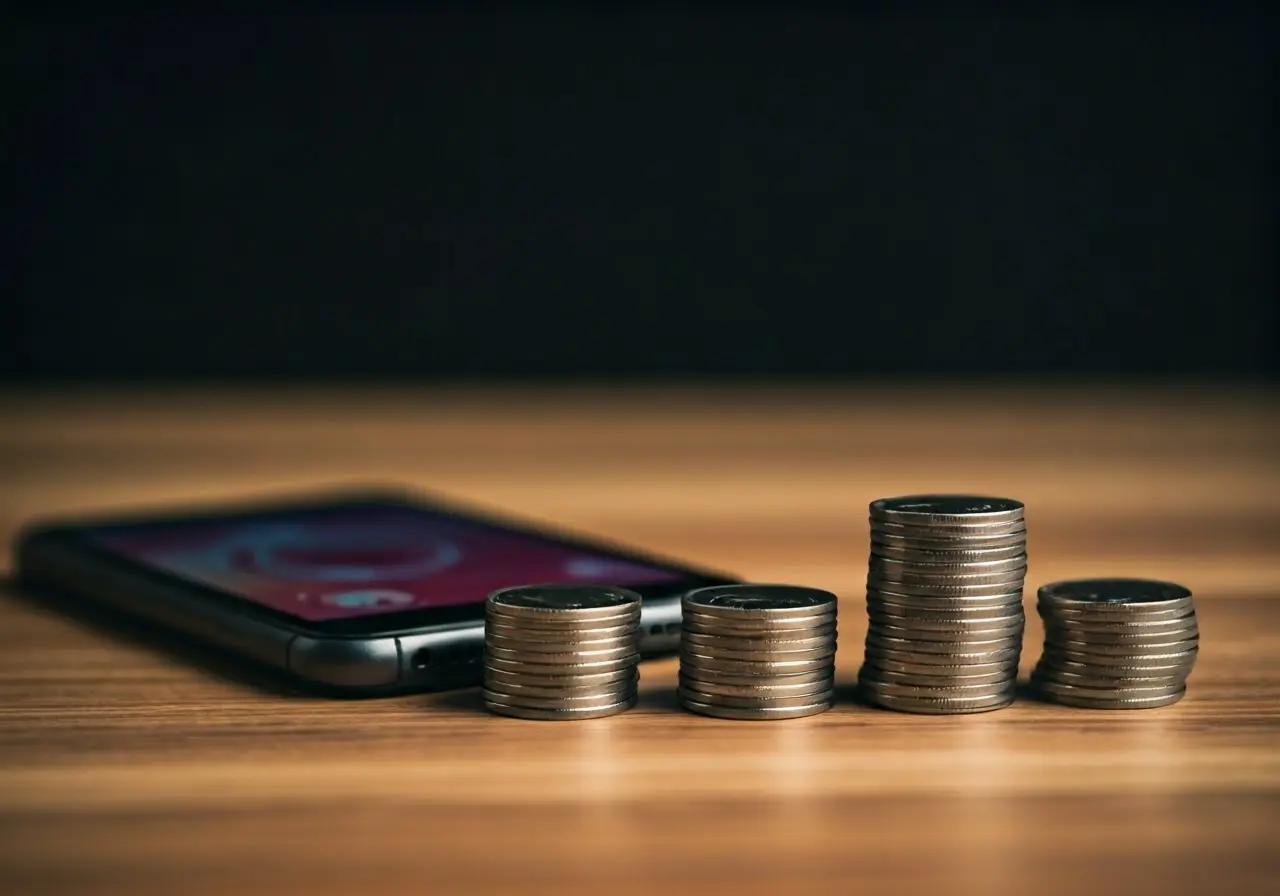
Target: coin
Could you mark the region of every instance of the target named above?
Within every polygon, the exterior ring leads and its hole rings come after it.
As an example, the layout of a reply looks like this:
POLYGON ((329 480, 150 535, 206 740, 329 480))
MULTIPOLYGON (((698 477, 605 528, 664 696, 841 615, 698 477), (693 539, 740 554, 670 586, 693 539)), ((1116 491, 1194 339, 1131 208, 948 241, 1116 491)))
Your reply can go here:
POLYGON ((942 610, 947 609, 984 610, 1012 608, 1022 609, 1022 590, 986 595, 937 595, 908 593, 906 589, 895 586, 869 584, 867 590, 868 603, 876 601, 916 609, 942 610))
POLYGON ((1024 538, 1006 545, 989 547, 965 546, 948 549, 933 547, 920 548, 905 547, 900 544, 886 543, 872 535, 871 555, 883 558, 915 562, 930 566, 954 563, 984 562, 1021 559, 1024 566, 1027 558, 1024 538))
POLYGON ((834 675, 834 664, 829 664, 815 670, 796 673, 772 673, 764 670, 763 674, 743 675, 712 669, 708 669, 689 664, 682 664, 679 672, 679 676, 697 680, 704 683, 712 683, 732 687, 749 688, 755 690, 776 686, 781 687, 796 687, 809 686, 832 679, 834 675))
POLYGON ((1042 586, 1038 592, 1039 602, 1049 610, 1060 608, 1080 608, 1126 615, 1146 609, 1192 609, 1192 594, 1187 588, 1173 583, 1154 580, 1114 578, 1064 581, 1042 586))
POLYGON ((1133 619, 1116 619, 1106 620, 1063 617, 1052 613, 1048 614, 1041 608, 1040 613, 1045 619, 1046 625, 1051 625, 1055 631, 1106 634, 1128 633, 1141 634, 1179 632, 1199 628, 1194 613, 1156 619, 1137 618, 1133 619))
POLYGON ((898 637, 911 641, 940 641, 947 644, 975 644, 991 641, 1016 639, 1019 644, 1023 643, 1023 621, 1011 622, 1006 625, 979 627, 972 626, 954 627, 955 623, 946 622, 947 628, 937 628, 937 620, 924 620, 930 624, 926 627, 904 617, 879 617, 877 613, 867 612, 871 620, 867 630, 886 637, 898 637))
POLYGON ((873 523, 870 533, 871 551, 876 554, 881 547, 930 551, 984 549, 1019 547, 1019 553, 1025 551, 1026 532, 1022 530, 968 533, 964 530, 919 530, 912 527, 901 527, 885 529, 873 523))
POLYGON ((868 643, 865 649, 865 655, 868 660, 874 660, 876 665, 883 665, 889 661, 917 666, 921 665, 944 666, 988 666, 1008 664, 1016 665, 1020 657, 1020 651, 1007 650, 998 652, 965 653, 957 652, 942 654, 935 654, 891 647, 883 647, 873 643, 868 643))
POLYGON ((1016 670, 1006 666, 991 672, 964 675, 907 673, 881 667, 868 661, 859 672, 859 679, 866 678, 884 683, 925 686, 930 687, 952 685, 989 685, 1006 683, 1016 678, 1016 670))
POLYGON ((823 615, 835 612, 836 595, 819 589, 788 585, 760 584, 756 585, 726 585, 695 589, 684 596, 682 606, 705 616, 718 616, 733 619, 746 619, 778 617, 793 619, 809 615, 823 615))
POLYGON ((552 666, 553 672, 530 671, 523 663, 505 663, 495 664, 485 659, 485 681, 491 681, 504 686, 500 690, 506 689, 506 685, 525 685, 533 687, 556 687, 560 689, 567 687, 580 687, 588 690, 598 686, 604 689, 621 681, 637 681, 640 677, 640 670, 628 663, 621 664, 617 668, 602 672, 583 672, 571 668, 567 673, 562 666, 552 666))
POLYGON ((1173 665, 1142 668, 1133 668, 1122 666, 1089 664, 1043 656, 1036 666, 1036 670, 1051 675, 1056 679, 1084 684, 1088 681, 1101 680, 1111 682, 1111 686, 1119 686, 1128 681, 1167 680, 1185 680, 1191 670, 1191 665, 1173 665))
POLYGON ((771 679, 768 683, 752 685, 730 684, 714 681, 710 681, 682 672, 679 677, 680 684, 693 691, 697 691, 710 697, 721 695, 732 697, 773 697, 821 694, 834 688, 834 678, 829 676, 793 683, 782 683, 771 679))
POLYGON ((549 721, 584 720, 612 716, 632 708, 637 702, 635 696, 616 704, 585 708, 541 708, 497 700, 486 697, 484 703, 487 709, 496 714, 528 720, 549 721))
POLYGON ((1042 654, 1031 676, 1032 684, 1045 699, 1072 706, 1100 709, 1130 709, 1166 706, 1181 699, 1198 655, 1199 635, 1191 592, 1182 586, 1158 580, 1096 579, 1053 583, 1038 589, 1037 609, 1044 620, 1045 638, 1042 654))
POLYGON ((875 692, 871 690, 864 690, 863 694, 872 704, 888 709, 905 712, 924 714, 958 714, 983 712, 1004 708, 1013 702, 1016 695, 1014 689, 1009 689, 980 697, 914 697, 875 692))
POLYGON ((918 663, 882 656, 867 656, 863 665, 863 669, 873 669, 880 674, 888 673, 935 678, 958 678, 979 677, 988 678, 993 681, 1017 674, 1018 664, 1006 661, 982 664, 918 663))
POLYGON ((682 699, 682 706, 692 712, 703 715, 728 720, 780 720, 801 718, 823 713, 832 707, 832 700, 823 700, 812 704, 793 707, 734 707, 712 702, 697 701, 690 699, 682 699))
POLYGON ((1164 707, 1179 702, 1186 694, 1186 686, 1181 689, 1163 696, 1145 697, 1127 697, 1122 690, 1108 698, 1093 698, 1059 693, 1049 694, 1041 692, 1045 698, 1064 705, 1093 709, 1143 709, 1164 707))
POLYGON ((705 617, 685 610, 682 615, 682 630, 693 633, 730 635, 735 637, 788 638, 806 635, 815 631, 835 631, 836 615, 832 613, 803 619, 727 620, 722 617, 705 617))
POLYGON ((494 636, 528 642, 575 644, 590 641, 613 639, 621 641, 631 638, 639 638, 641 633, 634 621, 622 625, 565 627, 550 627, 514 624, 489 618, 485 623, 486 632, 494 636))
POLYGON ((837 601, 830 592, 793 586, 745 584, 702 589, 690 593, 683 599, 678 698, 691 711, 722 718, 745 719, 790 718, 814 714, 830 706, 833 697, 834 658, 837 647, 837 601))
POLYGON ((1025 625, 1025 617, 1017 614, 956 616, 952 615, 916 615, 909 612, 903 612, 880 605, 867 608, 870 622, 887 626, 906 626, 918 631, 961 632, 972 633, 994 630, 1022 629, 1025 625))
POLYGON ((587 585, 559 584, 521 585, 499 590, 489 596, 486 607, 490 611, 513 617, 540 619, 606 620, 619 617, 626 618, 640 613, 642 599, 638 593, 621 588, 587 585))
POLYGON ((933 654, 948 655, 954 653, 958 647, 969 654, 986 654, 991 656, 993 661, 999 656, 1006 655, 1010 652, 1019 652, 1021 647, 1021 635, 985 640, 935 641, 912 638, 897 637, 885 634, 877 627, 870 627, 866 640, 867 647, 874 646, 886 649, 893 649, 914 654, 933 654))
POLYGON ((681 639, 684 643, 697 644, 728 649, 747 649, 784 651, 810 649, 831 645, 835 642, 836 635, 834 625, 829 625, 816 628, 810 632, 777 632, 762 636, 743 636, 736 634, 725 635, 700 632, 682 632, 681 639))
POLYGON ((740 675, 755 675, 772 677, 781 673, 808 672, 834 668, 831 656, 817 659, 790 661, 731 659, 692 653, 682 649, 680 653, 681 668, 691 667, 713 671, 718 671, 740 675))
POLYGON ((581 719, 601 717, 624 711, 635 704, 639 676, 640 598, 636 593, 620 588, 580 585, 533 585, 505 589, 492 593, 486 603, 483 668, 483 699, 486 707, 495 714, 531 719, 581 719))
POLYGON ((1022 503, 1013 499, 953 494, 911 495, 880 499, 870 502, 869 513, 873 519, 914 523, 931 526, 1001 524, 1023 519, 1025 507, 1022 503))
POLYGON ((484 650, 486 656, 515 662, 525 662, 536 665, 560 665, 564 664, 577 666, 606 665, 629 662, 638 662, 639 654, 635 646, 630 645, 614 648, 595 650, 552 652, 546 650, 530 651, 522 649, 513 649, 486 643, 484 650))
POLYGON ((559 685, 516 682, 492 677, 487 682, 488 689, 515 697, 522 695, 539 698, 558 698, 568 701, 579 698, 596 697, 602 695, 625 695, 634 692, 638 679, 637 673, 630 676, 599 684, 582 684, 577 682, 559 685))
POLYGON ((634 630, 622 638, 615 637, 596 639, 560 642, 537 639, 528 639, 499 635, 490 630, 486 636, 486 645, 490 648, 501 648, 507 651, 544 654, 563 654, 586 657, 596 657, 606 654, 616 654, 622 656, 635 652, 639 649, 640 633, 634 630))
POLYGON ((880 568, 890 574, 926 575, 936 577, 985 575, 992 574, 1025 573, 1028 557, 1024 554, 1018 554, 1011 557, 997 560, 943 561, 900 560, 896 558, 884 557, 872 552, 869 558, 870 566, 880 568))
POLYGON ((834 689, 819 693, 794 696, 762 696, 756 695, 745 697, 702 692, 681 684, 676 691, 682 702, 692 702, 706 704, 714 704, 720 707, 742 709, 791 709, 810 706, 822 702, 830 703, 834 696, 834 689))

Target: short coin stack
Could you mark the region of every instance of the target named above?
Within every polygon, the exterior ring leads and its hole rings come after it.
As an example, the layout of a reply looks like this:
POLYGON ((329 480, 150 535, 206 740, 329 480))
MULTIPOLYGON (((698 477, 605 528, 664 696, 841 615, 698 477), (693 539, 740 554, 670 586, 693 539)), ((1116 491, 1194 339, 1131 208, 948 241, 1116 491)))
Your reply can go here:
POLYGON ((638 682, 641 596, 621 588, 575 585, 531 585, 500 590, 489 596, 486 605, 484 687, 484 705, 494 713, 525 719, 558 720, 598 718, 622 712, 635 705, 638 682))
POLYGON ((865 660, 858 677, 863 696, 874 705, 898 711, 935 714, 980 712, 1003 708, 1014 700, 1025 618, 1021 601, 1026 569, 1026 528, 1022 503, 1010 499, 955 495, 921 495, 878 500, 870 505, 871 548, 867 586, 868 628, 865 660))
POLYGON ((1133 709, 1165 706, 1181 700, 1198 653, 1198 628, 1191 592, 1177 583, 1132 579, 1103 579, 1060 582, 1043 586, 1038 592, 1038 610, 1045 624, 1044 651, 1031 680, 1043 698, 1060 704, 1097 709, 1133 709))
POLYGON ((693 712, 719 718, 749 720, 798 718, 827 711, 833 704, 837 606, 835 595, 818 589, 781 585, 736 585, 704 588, 689 593, 683 600, 680 655, 679 698, 684 707, 693 712))

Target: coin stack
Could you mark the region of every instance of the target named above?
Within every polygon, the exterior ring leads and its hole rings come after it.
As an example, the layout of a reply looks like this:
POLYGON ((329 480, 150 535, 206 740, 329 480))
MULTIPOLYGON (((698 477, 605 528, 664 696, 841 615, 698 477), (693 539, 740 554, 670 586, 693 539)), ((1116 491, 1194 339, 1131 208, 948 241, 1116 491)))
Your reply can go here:
POLYGON ((691 592, 683 598, 678 695, 683 706, 692 712, 727 719, 751 720, 799 718, 823 712, 833 705, 837 607, 835 595, 818 589, 781 585, 735 585, 703 588, 691 592))
POLYGON ((1132 709, 1162 707, 1181 700, 1198 653, 1198 628, 1191 591, 1175 583, 1134 579, 1103 579, 1057 582, 1038 589, 1038 610, 1045 623, 1044 652, 1032 676, 1032 683, 1044 698, 1061 704, 1098 709, 1132 709))
POLYGON ((483 695, 486 707, 496 714, 526 719, 555 720, 600 718, 627 710, 635 704, 639 677, 641 597, 632 591, 611 587, 560 584, 523 586, 498 590, 486 602, 484 686, 483 695))
POLYGON ((870 505, 871 548, 867 586, 868 627, 865 661, 859 673, 860 690, 870 703, 887 709, 927 714, 955 714, 996 710, 1013 702, 1025 620, 1021 599, 1027 563, 1024 505, 1011 499, 956 495, 920 495, 877 500, 870 505))

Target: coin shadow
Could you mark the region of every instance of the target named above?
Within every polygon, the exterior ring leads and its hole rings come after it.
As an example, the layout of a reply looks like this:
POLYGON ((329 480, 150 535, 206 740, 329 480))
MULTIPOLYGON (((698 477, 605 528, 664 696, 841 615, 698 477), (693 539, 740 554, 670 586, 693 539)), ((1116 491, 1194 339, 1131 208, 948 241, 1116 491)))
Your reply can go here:
POLYGON ((472 712, 480 714, 488 714, 483 698, 482 690, 479 686, 429 694, 425 701, 427 709, 443 709, 458 712, 472 712))
POLYGON ((1019 702, 1029 702, 1044 705, 1049 705, 1058 706, 1054 702, 1048 699, 1028 680, 1019 680, 1015 688, 1015 699, 1019 702))
POLYGON ((636 708, 646 710, 668 712, 680 710, 677 687, 669 685, 650 688, 641 687, 636 708))

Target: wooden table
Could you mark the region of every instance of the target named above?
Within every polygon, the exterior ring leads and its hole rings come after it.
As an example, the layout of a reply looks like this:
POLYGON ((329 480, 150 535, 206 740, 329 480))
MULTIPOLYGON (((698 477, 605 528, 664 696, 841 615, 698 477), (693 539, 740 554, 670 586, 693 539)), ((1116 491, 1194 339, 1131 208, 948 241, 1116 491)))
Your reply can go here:
MULTIPOLYGON (((861 656, 867 501, 879 496, 935 489, 1010 494, 1028 503, 1032 583, 1083 575, 1151 575, 1182 581, 1198 593, 1204 648, 1186 700, 1170 709, 1092 713, 1022 701, 1001 713, 947 718, 905 716, 857 706, 847 697, 828 715, 789 723, 728 723, 681 714, 673 702, 674 660, 645 664, 642 706, 620 718, 572 724, 527 723, 484 715, 474 691, 347 703, 294 695, 181 661, 128 633, 57 614, 7 592, 0 600, 0 888, 11 894, 486 893, 812 892, 1139 893, 1273 892, 1280 870, 1280 403, 1274 393, 1241 391, 810 390, 408 391, 19 393, 0 397, 0 532, 37 513, 252 495, 368 479, 418 485, 730 569, 752 579, 817 584, 842 594, 840 675, 851 684, 861 656)), ((1041 632, 1032 618, 1023 665, 1035 662, 1041 632)))

